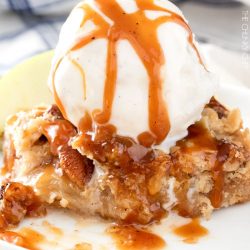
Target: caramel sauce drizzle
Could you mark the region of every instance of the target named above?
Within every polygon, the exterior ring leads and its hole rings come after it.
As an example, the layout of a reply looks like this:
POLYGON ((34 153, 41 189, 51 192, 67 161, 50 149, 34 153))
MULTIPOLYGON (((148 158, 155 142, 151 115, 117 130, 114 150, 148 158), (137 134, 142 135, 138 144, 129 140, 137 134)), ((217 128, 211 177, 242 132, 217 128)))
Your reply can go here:
POLYGON ((13 167, 16 156, 16 153, 13 140, 11 139, 10 138, 10 143, 8 148, 6 149, 8 150, 3 149, 4 151, 3 155, 4 155, 3 161, 4 163, 3 167, 1 169, 1 175, 6 175, 11 172, 11 171, 13 167))
POLYGON ((100 126, 95 126, 91 118, 90 114, 86 113, 82 120, 80 121, 79 125, 80 131, 94 131, 90 133, 81 132, 81 134, 78 138, 74 143, 74 147, 82 148, 85 153, 90 152, 93 156, 94 159, 102 163, 107 163, 114 166, 119 165, 128 170, 133 168, 137 164, 142 164, 150 162, 155 159, 155 154, 153 150, 137 144, 133 139, 129 137, 125 137, 117 135, 117 131, 115 126, 108 124, 100 126))
MULTIPOLYGON (((188 154, 196 154, 211 155, 213 160, 211 161, 212 167, 212 176, 214 183, 213 188, 209 194, 209 198, 214 208, 220 208, 221 204, 223 200, 224 174, 223 165, 227 160, 229 156, 230 144, 223 141, 220 141, 213 137, 212 136, 208 129, 204 127, 204 125, 200 123, 197 123, 189 127, 188 132, 188 136, 181 141, 177 142, 177 146, 181 148, 182 152, 188 154)), ((184 209, 182 214, 185 216, 189 216, 189 212, 184 209)))
POLYGON ((49 243, 46 238, 45 236, 40 233, 39 232, 27 227, 23 227, 19 232, 7 231, 0 231, 0 240, 2 240, 20 247, 31 250, 40 250, 42 249, 38 246, 45 243, 49 243))
POLYGON ((80 73, 81 77, 83 81, 84 98, 85 101, 87 97, 86 94, 86 80, 84 71, 80 64, 75 60, 71 58, 70 59, 71 63, 77 68, 80 73))
POLYGON ((221 141, 217 143, 218 152, 217 150, 216 161, 213 169, 213 173, 214 187, 211 192, 210 191, 209 197, 214 208, 220 208, 221 205, 223 200, 223 196, 224 178, 224 171, 223 166, 224 164, 227 160, 229 156, 230 148, 230 144, 221 141))
POLYGON ((58 236, 59 238, 63 237, 64 233, 63 233, 62 229, 61 229, 58 227, 57 227, 45 220, 45 221, 42 222, 42 226, 49 230, 52 234, 58 236))
MULTIPOLYGON (((157 36, 157 30, 160 25, 164 23, 171 22, 175 23, 183 27, 188 33, 188 41, 195 51, 200 63, 204 66, 198 51, 194 43, 191 29, 182 17, 175 13, 159 6, 155 5, 153 0, 135 0, 139 9, 134 13, 129 14, 124 11, 115 0, 96 0, 95 2, 101 12, 113 22, 112 26, 95 10, 90 6, 84 3, 80 8, 84 9, 85 15, 81 23, 81 29, 89 19, 95 24, 96 29, 83 37, 67 52, 75 51, 90 43, 94 39, 98 39, 103 38, 108 39, 108 47, 106 69, 106 77, 103 98, 103 105, 102 110, 94 110, 92 114, 94 121, 99 125, 107 124, 110 120, 115 93, 117 76, 117 42, 121 39, 128 40, 133 47, 139 57, 146 68, 149 79, 149 93, 148 102, 149 124, 150 131, 142 132, 138 137, 139 143, 147 147, 156 144, 160 144, 166 137, 170 129, 170 124, 167 107, 163 95, 161 73, 161 69, 165 62, 165 57, 157 36), (152 20, 146 17, 145 11, 162 11, 168 14, 168 16, 162 16, 152 20)), ((55 101, 65 117, 66 117, 65 109, 56 91, 54 80, 57 70, 63 59, 62 57, 56 65, 52 78, 52 82, 55 101)), ((81 72, 80 65, 73 62, 81 72)))
POLYGON ((55 68, 52 74, 52 83, 53 95, 55 102, 60 110, 65 119, 68 119, 67 116, 65 109, 58 94, 56 90, 55 83, 55 78, 57 70, 59 67, 63 59, 62 57, 56 64, 55 68))
POLYGON ((43 132, 49 141, 51 147, 51 151, 53 155, 58 155, 63 146, 68 145, 70 138, 76 135, 76 133, 75 129, 71 123, 65 120, 58 120, 54 122, 49 122, 43 126, 43 132))
POLYGON ((108 232, 112 237, 115 241, 117 248, 121 250, 136 250, 140 249, 147 250, 157 250, 161 249, 166 246, 166 244, 164 240, 159 236, 147 231, 147 230, 131 225, 118 225, 108 229, 108 232))
POLYGON ((62 114, 58 107, 55 105, 53 105, 45 112, 56 118, 52 121, 50 121, 45 119, 43 124, 40 127, 40 131, 43 136, 45 136, 49 143, 51 152, 54 156, 58 156, 63 147, 69 147, 69 141, 72 137, 76 136, 77 132, 75 127, 69 121, 64 119, 62 114))
POLYGON ((191 220, 191 222, 176 228, 173 231, 176 235, 182 238, 185 243, 192 244, 197 243, 197 242, 199 239, 208 235, 208 230, 205 228, 200 224, 200 220, 197 218, 191 220))
POLYGON ((177 146, 181 147, 182 151, 185 153, 206 152, 208 152, 213 153, 217 151, 217 143, 215 139, 211 135, 208 130, 204 125, 200 123, 196 123, 188 128, 188 135, 183 139, 177 142, 177 146))

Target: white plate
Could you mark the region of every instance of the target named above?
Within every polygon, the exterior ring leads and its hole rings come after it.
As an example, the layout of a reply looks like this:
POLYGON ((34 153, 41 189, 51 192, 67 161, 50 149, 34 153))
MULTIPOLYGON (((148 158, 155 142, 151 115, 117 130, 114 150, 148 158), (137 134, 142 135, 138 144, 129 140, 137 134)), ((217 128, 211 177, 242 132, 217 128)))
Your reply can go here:
MULTIPOLYGON (((208 236, 200 239, 198 243, 190 245, 185 243, 171 232, 173 226, 177 226, 186 223, 188 219, 181 218, 173 214, 166 219, 159 225, 153 227, 153 231, 165 239, 167 245, 166 250, 233 250, 237 249, 244 250, 250 249, 250 203, 248 203, 221 210, 214 213, 209 221, 202 220, 202 225, 206 227, 209 231, 208 236)), ((111 224, 98 219, 84 219, 63 210, 51 210, 45 218, 35 219, 25 219, 18 228, 28 227, 42 233, 48 240, 54 244, 42 244, 41 249, 67 250, 72 249, 76 243, 86 242, 91 244, 94 249, 103 250, 105 249, 110 250, 115 249, 114 241, 104 232, 111 224), (45 220, 55 226, 62 229, 64 233, 60 236, 52 233, 50 229, 43 223, 45 220)), ((207 56, 207 60, 210 70, 216 73, 220 76, 222 84, 217 96, 230 107, 239 107, 242 113, 245 127, 250 127, 250 65, 243 65, 241 54, 231 53, 213 46, 204 46, 203 49, 207 56)), ((0 249, 8 250, 21 249, 0 241, 0 249)))

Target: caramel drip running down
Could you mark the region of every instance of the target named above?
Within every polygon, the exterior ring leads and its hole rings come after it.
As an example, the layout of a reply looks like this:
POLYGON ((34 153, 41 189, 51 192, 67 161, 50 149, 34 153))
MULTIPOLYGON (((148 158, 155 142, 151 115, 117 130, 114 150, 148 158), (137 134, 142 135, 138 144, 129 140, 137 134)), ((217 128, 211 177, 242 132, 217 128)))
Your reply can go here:
POLYGON ((43 132, 46 137, 49 141, 51 147, 51 151, 53 155, 58 155, 63 146, 68 145, 68 143, 71 137, 75 136, 76 133, 74 127, 68 121, 64 120, 60 120, 52 123, 48 123, 44 125, 43 130, 43 132))
POLYGON ((224 177, 224 171, 223 167, 224 163, 228 160, 230 152, 230 144, 220 141, 217 145, 218 151, 216 157, 216 161, 213 169, 213 173, 214 187, 211 192, 210 191, 209 197, 214 208, 220 208, 223 200, 224 177))
MULTIPOLYGON (((148 147, 154 144, 160 144, 166 137, 170 129, 170 123, 168 113, 167 106, 163 97, 163 86, 161 76, 161 69, 165 62, 164 53, 158 40, 157 31, 159 26, 164 23, 171 22, 175 23, 183 27, 188 33, 188 41, 194 49, 201 64, 203 64, 197 48, 195 46, 191 29, 182 17, 175 13, 159 6, 155 5, 153 0, 135 0, 138 7, 137 11, 130 14, 126 13, 115 0, 95 0, 100 12, 111 20, 113 24, 109 24, 95 9, 85 3, 81 7, 85 13, 84 19, 82 20, 81 27, 83 27, 87 21, 91 20, 95 24, 96 29, 87 35, 81 38, 67 53, 77 50, 88 44, 95 39, 103 38, 108 39, 108 47, 106 67, 106 77, 103 98, 103 105, 102 110, 94 110, 92 115, 95 122, 102 125, 108 123, 111 117, 113 103, 115 95, 117 76, 117 43, 121 38, 129 41, 144 65, 149 78, 148 110, 149 116, 149 125, 150 131, 145 131, 138 135, 138 141, 143 145, 148 147), (145 11, 162 11, 167 13, 167 16, 160 16, 154 20, 147 18, 145 11)), ((65 110, 61 102, 58 97, 55 86, 53 88, 56 102, 65 116, 65 110)), ((56 72, 62 60, 61 58, 55 68, 53 79, 53 85, 56 72)), ((80 69, 80 64, 76 66, 80 69)))
POLYGON ((57 70, 59 67, 63 59, 62 57, 56 64, 55 67, 54 71, 52 73, 52 81, 53 95, 56 105, 57 105, 65 119, 67 119, 67 115, 64 107, 56 90, 55 82, 55 78, 57 70))
MULTIPOLYGON (((223 141, 218 140, 212 136, 208 129, 203 126, 205 124, 197 123, 188 128, 188 136, 181 141, 177 142, 177 146, 181 148, 181 151, 185 154, 200 154, 205 157, 210 155, 213 159, 212 163, 212 176, 214 183, 213 188, 209 194, 209 198, 214 208, 220 208, 223 200, 224 177, 224 173, 223 166, 229 157, 230 149, 230 144, 223 141)), ((185 216, 190 214, 184 212, 185 216)))
POLYGON ((71 63, 77 68, 80 73, 81 77, 83 81, 84 99, 85 101, 86 99, 86 80, 84 71, 80 64, 75 60, 70 58, 71 63))

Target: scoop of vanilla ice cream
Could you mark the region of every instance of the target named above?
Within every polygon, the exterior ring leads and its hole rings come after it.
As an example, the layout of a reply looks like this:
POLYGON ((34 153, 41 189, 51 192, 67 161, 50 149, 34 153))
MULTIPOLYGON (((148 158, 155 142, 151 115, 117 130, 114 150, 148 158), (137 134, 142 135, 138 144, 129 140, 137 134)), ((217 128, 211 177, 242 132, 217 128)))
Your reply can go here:
MULTIPOLYGON (((84 8, 79 8, 80 4, 72 12, 62 28, 58 44, 55 53, 49 81, 50 90, 57 96, 64 108, 67 117, 76 127, 87 110, 90 114, 97 109, 102 109, 106 74, 108 40, 104 38, 94 39, 86 45, 76 50, 70 50, 79 41, 97 28, 90 18, 81 28, 82 20, 86 14, 84 8)), ((201 64, 194 48, 188 41, 188 31, 176 22, 166 22, 158 26, 157 33, 159 42, 165 57, 165 62, 161 68, 162 88, 163 97, 166 103, 171 127, 167 136, 160 144, 155 146, 166 151, 178 140, 187 134, 187 128, 201 117, 201 113, 205 105, 215 93, 217 83, 214 76, 201 64)), ((115 92, 112 111, 109 123, 116 125, 118 135, 133 137, 136 141, 138 135, 144 131, 149 131, 149 112, 148 108, 149 80, 147 71, 135 50, 128 40, 120 39, 117 43, 117 75, 115 92)), ((138 11, 138 7, 135 0, 115 0, 127 14, 138 11)), ((184 18, 180 10, 168 0, 155 0, 154 4, 179 15, 184 18)), ((84 4, 94 9, 112 26, 112 21, 100 11, 94 0, 84 0, 84 4)), ((146 15, 152 21, 160 17, 168 16, 167 12, 147 10, 146 15)))

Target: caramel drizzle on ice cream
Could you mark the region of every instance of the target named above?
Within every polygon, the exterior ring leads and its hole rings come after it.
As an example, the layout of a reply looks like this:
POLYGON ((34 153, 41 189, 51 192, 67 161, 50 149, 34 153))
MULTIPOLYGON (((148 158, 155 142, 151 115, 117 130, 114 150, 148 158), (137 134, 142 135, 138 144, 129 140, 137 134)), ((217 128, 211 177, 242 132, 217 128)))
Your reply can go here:
MULTIPOLYGON (((168 113, 167 105, 163 96, 163 87, 161 75, 161 69, 165 62, 164 54, 158 39, 157 32, 159 26, 164 23, 170 22, 175 23, 183 27, 188 33, 188 41, 195 51, 201 64, 203 64, 201 58, 193 40, 193 35, 189 26, 181 16, 173 12, 155 4, 153 0, 135 0, 138 10, 133 13, 126 13, 115 0, 96 0, 97 10, 85 2, 77 8, 83 9, 85 14, 81 24, 81 28, 85 25, 87 21, 92 21, 96 27, 93 31, 82 37, 68 52, 75 51, 87 45, 95 39, 99 39, 104 38, 108 40, 108 46, 106 68, 106 77, 103 98, 103 105, 102 110, 94 110, 92 114, 93 120, 100 125, 108 124, 111 117, 113 102, 115 95, 117 76, 117 44, 120 39, 124 39, 130 42, 132 46, 141 60, 147 72, 149 79, 148 111, 149 117, 149 125, 150 131, 145 131, 138 135, 138 139, 139 143, 147 147, 155 144, 159 144, 165 139, 169 132, 171 126, 168 113), (169 15, 161 16, 153 20, 146 16, 145 11, 159 11, 167 13, 169 15), (113 23, 107 22, 105 16, 113 23)), ((53 75, 53 89, 55 100, 60 109, 66 118, 65 109, 56 91, 54 80, 56 72, 63 58, 61 58, 56 65, 53 75)), ((77 64, 78 70, 81 66, 77 64)))

